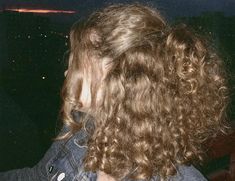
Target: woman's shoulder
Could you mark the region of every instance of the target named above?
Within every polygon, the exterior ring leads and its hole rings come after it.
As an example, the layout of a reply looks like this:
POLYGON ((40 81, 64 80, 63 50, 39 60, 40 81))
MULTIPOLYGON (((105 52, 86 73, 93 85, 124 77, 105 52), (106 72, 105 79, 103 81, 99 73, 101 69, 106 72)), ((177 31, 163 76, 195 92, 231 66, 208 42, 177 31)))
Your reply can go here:
MULTIPOLYGON (((87 133, 84 129, 81 129, 81 130, 71 136, 70 138, 62 140, 56 140, 49 149, 42 160, 39 162, 40 166, 40 170, 44 170, 45 174, 44 174, 47 178, 47 180, 56 180, 63 178, 63 180, 76 180, 76 179, 73 178, 80 178, 78 180, 85 180, 86 177, 91 176, 86 174, 83 170, 83 159, 87 149, 86 145, 88 140, 89 135, 87 133)), ((61 130, 60 134, 67 132, 68 129, 65 125, 61 130)))
POLYGON ((201 172, 192 165, 189 166, 185 165, 182 165, 178 166, 177 170, 177 174, 168 180, 171 181, 207 181, 207 179, 203 176, 201 172))

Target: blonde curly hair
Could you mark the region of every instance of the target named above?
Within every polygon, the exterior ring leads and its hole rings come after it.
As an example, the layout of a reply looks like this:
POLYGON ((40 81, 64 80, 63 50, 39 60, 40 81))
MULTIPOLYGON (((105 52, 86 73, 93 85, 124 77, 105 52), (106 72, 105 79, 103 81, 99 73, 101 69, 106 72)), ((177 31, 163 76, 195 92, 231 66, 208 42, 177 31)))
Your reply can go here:
POLYGON ((139 4, 132 5, 112 5, 92 14, 87 21, 74 25, 71 31, 71 52, 72 56, 62 91, 63 104, 62 109, 64 121, 71 129, 65 137, 78 131, 84 126, 85 120, 77 123, 70 114, 75 110, 83 110, 83 104, 79 99, 85 74, 91 81, 91 106, 86 112, 94 117, 95 130, 91 133, 91 137, 88 143, 88 150, 84 161, 86 170, 97 171, 102 171, 117 179, 128 177, 134 179, 148 179, 155 175, 159 175, 163 178, 176 174, 176 166, 180 164, 188 164, 195 160, 201 160, 203 155, 202 143, 222 131, 226 131, 226 109, 228 102, 228 90, 222 61, 208 43, 190 30, 183 24, 170 27, 156 10, 139 4), (102 90, 99 101, 97 101, 98 88, 102 90), (106 73, 102 70, 104 66, 108 67, 106 73))

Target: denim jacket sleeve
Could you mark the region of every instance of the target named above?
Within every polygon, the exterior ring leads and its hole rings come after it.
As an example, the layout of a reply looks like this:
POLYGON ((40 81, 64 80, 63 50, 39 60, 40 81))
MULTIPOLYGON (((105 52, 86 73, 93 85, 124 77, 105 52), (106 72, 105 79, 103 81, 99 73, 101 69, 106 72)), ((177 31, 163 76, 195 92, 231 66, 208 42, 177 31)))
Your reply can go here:
POLYGON ((51 171, 46 169, 45 165, 55 156, 53 155, 57 155, 60 150, 61 145, 63 144, 63 141, 55 141, 48 150, 45 154, 43 158, 33 167, 31 168, 27 168, 17 169, 5 172, 0 172, 0 180, 3 181, 31 181, 32 179, 37 180, 47 180, 47 172, 51 171))
MULTIPOLYGON (((0 181, 32 181, 30 180, 39 181, 43 181, 48 180, 52 181, 57 180, 80 180, 78 181, 96 180, 96 174, 91 172, 84 172, 82 161, 87 149, 86 145, 88 138, 88 136, 84 130, 81 130, 74 135, 69 139, 65 140, 55 141, 53 143, 44 156, 35 166, 31 168, 27 168, 17 169, 5 172, 0 172, 0 181)), ((76 112, 74 115, 78 122, 81 114, 76 112)), ((60 134, 68 131, 67 127, 64 126, 61 131, 60 134)))
POLYGON ((39 181, 43 181, 48 180, 53 181, 57 180, 70 181, 96 181, 96 174, 92 172, 85 172, 83 168, 83 159, 87 149, 86 143, 87 145, 88 136, 84 130, 81 130, 74 135, 69 139, 61 141, 55 141, 48 150, 44 156, 37 165, 31 168, 18 169, 0 173, 0 181, 32 181, 30 180, 39 181))

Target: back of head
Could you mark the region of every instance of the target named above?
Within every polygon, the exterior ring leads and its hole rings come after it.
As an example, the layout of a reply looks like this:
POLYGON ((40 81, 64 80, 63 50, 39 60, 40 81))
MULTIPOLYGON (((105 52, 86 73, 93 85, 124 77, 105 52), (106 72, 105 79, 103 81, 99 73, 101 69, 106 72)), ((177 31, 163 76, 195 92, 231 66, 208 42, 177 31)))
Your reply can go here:
MULTIPOLYGON (((92 98, 96 101, 96 87, 102 87, 100 102, 92 109, 92 114, 95 119, 96 128, 88 145, 88 151, 85 161, 87 169, 95 171, 100 170, 118 179, 128 176, 137 179, 145 179, 155 175, 165 177, 175 174, 177 164, 189 164, 194 160, 201 160, 203 153, 202 142, 225 129, 225 110, 228 100, 226 82, 221 60, 208 46, 206 42, 192 32, 184 25, 169 27, 157 11, 149 7, 138 5, 113 5, 91 15, 81 28, 75 26, 72 31, 72 49, 75 54, 69 69, 70 74, 65 82, 64 103, 72 97, 76 100, 79 96, 78 85, 75 80, 70 77, 76 77, 76 70, 81 68, 85 64, 89 64, 92 70, 100 69, 103 78, 96 81, 91 85, 92 98), (95 56, 92 60, 81 58, 81 49, 95 56)), ((68 114, 64 122, 72 125, 73 120, 68 121, 71 111, 79 106, 74 101, 69 108, 65 106, 63 111, 68 114)))

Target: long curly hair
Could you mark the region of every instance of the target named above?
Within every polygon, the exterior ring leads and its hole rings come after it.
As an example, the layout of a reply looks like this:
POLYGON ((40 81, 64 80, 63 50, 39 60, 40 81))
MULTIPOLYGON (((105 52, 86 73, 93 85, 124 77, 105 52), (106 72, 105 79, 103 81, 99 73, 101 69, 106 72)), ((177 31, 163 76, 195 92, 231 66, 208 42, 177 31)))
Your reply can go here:
POLYGON ((206 140, 226 130, 226 109, 228 102, 228 90, 225 71, 221 60, 214 50, 206 41, 183 24, 170 27, 156 9, 137 4, 132 5, 112 5, 92 14, 85 22, 75 24, 72 28, 70 37, 71 45, 70 64, 62 92, 63 103, 62 110, 64 121, 71 129, 65 137, 78 131, 84 126, 86 121, 76 122, 73 118, 71 111, 84 111, 80 96, 84 77, 90 79, 91 106, 85 111, 94 118, 95 128, 88 143, 88 150, 84 161, 86 170, 96 171, 100 170, 119 180, 125 177, 136 179, 148 179, 155 175, 165 178, 177 173, 177 165, 191 163, 195 160, 202 160, 204 150, 202 144, 206 140))

